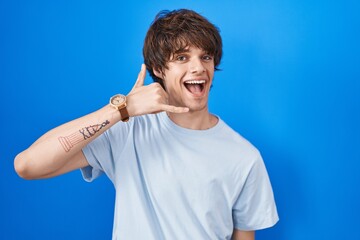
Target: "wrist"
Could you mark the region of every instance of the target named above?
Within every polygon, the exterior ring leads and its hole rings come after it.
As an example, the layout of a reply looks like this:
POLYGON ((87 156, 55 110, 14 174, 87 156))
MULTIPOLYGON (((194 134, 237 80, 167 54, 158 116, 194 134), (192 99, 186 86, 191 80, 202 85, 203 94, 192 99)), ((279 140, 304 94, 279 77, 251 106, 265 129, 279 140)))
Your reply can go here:
POLYGON ((127 109, 127 105, 126 96, 125 96, 121 94, 116 94, 110 98, 109 105, 113 108, 119 112, 121 121, 126 122, 129 120, 129 114, 127 109))
POLYGON ((103 113, 102 112, 103 116, 108 116, 108 119, 112 119, 114 122, 118 122, 121 121, 121 115, 119 111, 115 108, 113 107, 109 104, 107 104, 107 105, 103 107, 104 112, 103 113))

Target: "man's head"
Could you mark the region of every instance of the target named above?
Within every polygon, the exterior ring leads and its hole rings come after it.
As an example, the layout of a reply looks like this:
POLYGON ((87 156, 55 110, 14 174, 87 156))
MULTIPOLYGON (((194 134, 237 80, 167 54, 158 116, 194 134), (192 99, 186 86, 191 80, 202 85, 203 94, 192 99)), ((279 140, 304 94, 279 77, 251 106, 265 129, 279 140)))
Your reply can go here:
POLYGON ((218 28, 208 21, 208 20, 192 10, 180 9, 181 10, 167 11, 161 11, 156 17, 148 31, 145 39, 143 51, 145 65, 154 81, 158 82, 164 87, 163 79, 155 75, 154 70, 161 73, 168 67, 167 65, 174 55, 178 53, 183 52, 190 46, 204 50, 208 54, 213 56, 215 71, 220 63, 222 55, 222 41, 218 28))

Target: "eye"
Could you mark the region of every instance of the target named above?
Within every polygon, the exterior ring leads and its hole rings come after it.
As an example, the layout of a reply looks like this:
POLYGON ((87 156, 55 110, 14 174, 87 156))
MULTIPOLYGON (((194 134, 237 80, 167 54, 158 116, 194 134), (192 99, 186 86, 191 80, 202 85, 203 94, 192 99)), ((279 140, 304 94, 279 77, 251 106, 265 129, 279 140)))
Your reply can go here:
POLYGON ((209 55, 205 55, 201 58, 206 61, 210 61, 214 58, 213 57, 209 55))
POLYGON ((177 61, 185 61, 187 59, 186 56, 182 55, 178 55, 176 58, 177 61))

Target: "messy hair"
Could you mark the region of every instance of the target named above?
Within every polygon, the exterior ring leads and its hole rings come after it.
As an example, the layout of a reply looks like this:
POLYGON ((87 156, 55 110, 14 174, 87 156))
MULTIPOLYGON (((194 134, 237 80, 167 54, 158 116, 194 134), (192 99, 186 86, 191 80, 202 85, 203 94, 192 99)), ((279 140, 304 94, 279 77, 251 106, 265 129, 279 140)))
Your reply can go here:
POLYGON ((173 55, 179 53, 183 52, 190 46, 196 47, 203 50, 214 58, 214 62, 215 70, 218 70, 217 66, 220 64, 222 53, 222 40, 218 28, 202 16, 194 11, 185 9, 181 9, 172 11, 164 10, 157 14, 146 35, 143 50, 144 62, 151 76, 155 82, 159 82, 164 88, 163 81, 154 74, 153 69, 162 73, 167 69, 167 64, 173 55))

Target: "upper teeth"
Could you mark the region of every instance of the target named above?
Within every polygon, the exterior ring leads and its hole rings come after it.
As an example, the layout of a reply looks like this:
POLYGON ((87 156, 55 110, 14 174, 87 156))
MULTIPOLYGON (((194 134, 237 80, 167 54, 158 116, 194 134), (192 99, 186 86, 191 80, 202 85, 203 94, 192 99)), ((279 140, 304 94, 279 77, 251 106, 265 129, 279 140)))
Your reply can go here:
POLYGON ((188 80, 190 81, 185 81, 185 83, 190 84, 201 84, 205 83, 205 80, 188 80))

